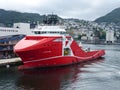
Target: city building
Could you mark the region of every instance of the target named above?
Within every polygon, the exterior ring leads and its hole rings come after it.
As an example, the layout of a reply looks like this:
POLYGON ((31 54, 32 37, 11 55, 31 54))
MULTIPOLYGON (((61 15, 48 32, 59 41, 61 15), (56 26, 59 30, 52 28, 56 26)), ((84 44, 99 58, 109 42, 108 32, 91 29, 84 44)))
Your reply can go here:
POLYGON ((114 43, 115 40, 114 35, 114 31, 112 30, 107 30, 106 33, 106 43, 110 44, 114 43))

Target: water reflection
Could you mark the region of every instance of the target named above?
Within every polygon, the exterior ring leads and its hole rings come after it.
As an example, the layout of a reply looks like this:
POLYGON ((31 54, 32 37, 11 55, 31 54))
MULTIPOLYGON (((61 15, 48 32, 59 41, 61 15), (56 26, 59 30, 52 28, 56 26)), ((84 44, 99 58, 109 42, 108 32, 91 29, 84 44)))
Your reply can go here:
POLYGON ((17 89, 24 90, 59 90, 63 89, 61 90, 65 90, 73 83, 77 81, 75 80, 79 80, 77 79, 81 77, 79 76, 82 72, 83 73, 87 71, 80 69, 86 66, 84 65, 88 65, 99 62, 103 62, 104 61, 103 57, 102 59, 100 59, 84 63, 78 65, 74 65, 63 67, 58 68, 44 69, 40 70, 42 69, 28 70, 22 71, 23 73, 24 74, 20 77, 18 79, 16 83, 17 89))

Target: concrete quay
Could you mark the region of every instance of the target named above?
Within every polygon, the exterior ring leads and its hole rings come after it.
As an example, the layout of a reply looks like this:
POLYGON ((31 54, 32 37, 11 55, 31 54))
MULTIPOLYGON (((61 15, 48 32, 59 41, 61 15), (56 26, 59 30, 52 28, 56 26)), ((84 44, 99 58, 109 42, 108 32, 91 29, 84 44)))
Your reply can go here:
POLYGON ((11 66, 16 66, 22 64, 22 60, 19 58, 12 58, 8 59, 0 59, 0 67, 5 67, 9 68, 11 66))

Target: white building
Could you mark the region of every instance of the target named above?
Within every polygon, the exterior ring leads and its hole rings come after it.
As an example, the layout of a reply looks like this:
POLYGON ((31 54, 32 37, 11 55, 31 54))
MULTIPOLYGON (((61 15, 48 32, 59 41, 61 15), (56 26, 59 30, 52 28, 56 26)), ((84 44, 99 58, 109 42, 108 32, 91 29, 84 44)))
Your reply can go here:
POLYGON ((114 31, 112 30, 107 30, 106 33, 106 43, 114 43, 115 38, 114 37, 114 31))
POLYGON ((32 33, 31 34, 30 24, 28 23, 14 23, 14 24, 12 28, 4 27, 0 27, 0 38, 2 36, 15 35, 23 34, 24 35, 31 35, 32 33))

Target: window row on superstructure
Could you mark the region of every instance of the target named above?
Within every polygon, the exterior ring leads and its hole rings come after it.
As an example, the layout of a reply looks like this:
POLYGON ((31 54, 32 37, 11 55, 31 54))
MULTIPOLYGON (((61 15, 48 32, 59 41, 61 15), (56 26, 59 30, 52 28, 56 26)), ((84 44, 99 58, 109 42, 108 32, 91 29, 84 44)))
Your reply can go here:
POLYGON ((49 31, 34 31, 35 34, 67 34, 66 32, 58 31, 60 32, 56 31, 57 32, 53 31, 55 32, 49 31))
POLYGON ((4 29, 0 29, 0 31, 5 32, 18 32, 18 30, 10 30, 4 29))

